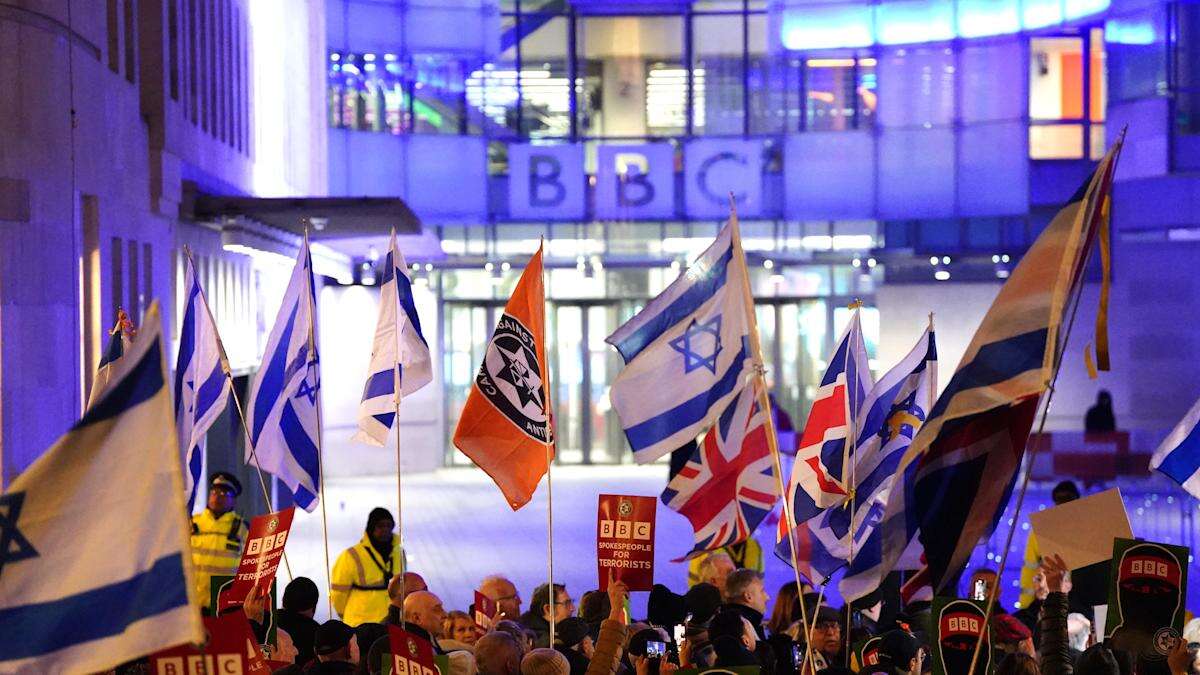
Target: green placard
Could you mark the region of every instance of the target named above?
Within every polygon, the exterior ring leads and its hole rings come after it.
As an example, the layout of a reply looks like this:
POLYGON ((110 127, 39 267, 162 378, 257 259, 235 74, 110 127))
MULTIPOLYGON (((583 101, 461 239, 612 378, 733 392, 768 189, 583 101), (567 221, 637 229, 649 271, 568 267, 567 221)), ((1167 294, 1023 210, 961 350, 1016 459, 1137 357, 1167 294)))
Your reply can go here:
MULTIPOLYGON (((450 671, 449 655, 434 655, 434 663, 439 675, 449 675, 450 671)), ((393 659, 389 649, 385 651, 381 656, 382 661, 381 668, 381 675, 391 675, 393 670, 393 659)))
POLYGON ((931 624, 936 631, 932 646, 931 664, 934 675, 968 675, 981 632, 984 642, 980 647, 973 675, 985 675, 992 670, 991 628, 984 622, 986 602, 953 598, 936 597, 932 602, 931 624))
POLYGON ((1162 661, 1181 637, 1184 620, 1189 548, 1181 546, 1119 538, 1115 540, 1110 574, 1107 616, 1105 623, 1105 637, 1115 647, 1154 661, 1162 661))

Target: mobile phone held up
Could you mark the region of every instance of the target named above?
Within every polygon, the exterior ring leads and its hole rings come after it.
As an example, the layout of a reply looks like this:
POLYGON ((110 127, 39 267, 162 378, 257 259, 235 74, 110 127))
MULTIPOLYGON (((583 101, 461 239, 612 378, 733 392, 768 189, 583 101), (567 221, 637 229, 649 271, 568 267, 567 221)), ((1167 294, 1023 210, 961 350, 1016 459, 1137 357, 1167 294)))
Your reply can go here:
POLYGON ((648 641, 646 644, 646 657, 650 659, 662 659, 667 653, 667 647, 665 642, 659 641, 648 641))

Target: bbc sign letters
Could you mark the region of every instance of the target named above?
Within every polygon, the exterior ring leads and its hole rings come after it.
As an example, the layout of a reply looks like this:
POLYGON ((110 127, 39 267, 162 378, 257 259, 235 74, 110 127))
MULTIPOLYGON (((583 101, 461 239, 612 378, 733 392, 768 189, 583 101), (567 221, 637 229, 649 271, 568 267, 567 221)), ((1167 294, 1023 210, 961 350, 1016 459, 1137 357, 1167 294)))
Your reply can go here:
MULTIPOLYGON (((736 197, 740 215, 752 217, 762 214, 763 145, 760 141, 733 139, 695 139, 683 146, 683 186, 676 185, 676 149, 667 143, 599 145, 596 151, 594 218, 600 220, 670 219, 676 217, 676 203, 682 204, 683 216, 700 219, 722 219, 728 215, 730 193, 736 197)), ((511 144, 509 149, 509 216, 515 219, 546 220, 578 220, 587 217, 584 146, 580 144, 543 145, 511 144)))

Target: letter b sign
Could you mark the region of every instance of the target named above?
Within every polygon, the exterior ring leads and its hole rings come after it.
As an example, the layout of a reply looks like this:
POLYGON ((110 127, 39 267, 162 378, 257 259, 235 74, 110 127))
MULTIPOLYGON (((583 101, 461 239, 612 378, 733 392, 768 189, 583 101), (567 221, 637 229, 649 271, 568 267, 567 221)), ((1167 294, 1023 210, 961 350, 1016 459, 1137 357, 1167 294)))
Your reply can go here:
POLYGON ((553 220, 578 219, 584 217, 584 174, 582 145, 547 145, 509 144, 509 203, 510 217, 553 220))

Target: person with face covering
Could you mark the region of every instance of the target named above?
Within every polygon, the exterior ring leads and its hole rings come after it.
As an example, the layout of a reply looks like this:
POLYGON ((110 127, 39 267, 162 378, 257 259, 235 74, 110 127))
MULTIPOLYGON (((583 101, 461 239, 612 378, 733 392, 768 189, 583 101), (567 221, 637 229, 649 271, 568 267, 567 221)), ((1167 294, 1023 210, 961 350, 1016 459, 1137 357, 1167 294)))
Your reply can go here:
POLYGON ((331 578, 331 600, 337 613, 347 625, 353 627, 365 622, 382 622, 387 616, 389 604, 388 584, 402 568, 398 540, 393 534, 395 521, 390 512, 382 508, 375 508, 369 513, 364 535, 358 543, 342 552, 334 565, 331 578))

